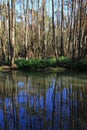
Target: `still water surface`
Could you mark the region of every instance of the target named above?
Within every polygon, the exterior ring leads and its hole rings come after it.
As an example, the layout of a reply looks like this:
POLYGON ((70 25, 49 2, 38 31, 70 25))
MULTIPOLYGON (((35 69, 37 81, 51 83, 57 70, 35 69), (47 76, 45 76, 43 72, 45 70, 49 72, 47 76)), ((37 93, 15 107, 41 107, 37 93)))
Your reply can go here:
POLYGON ((76 74, 63 74, 61 75, 57 74, 33 73, 27 74, 29 73, 16 72, 12 71, 14 72, 0 72, 0 130, 87 130, 87 75, 83 74, 78 75, 76 74))

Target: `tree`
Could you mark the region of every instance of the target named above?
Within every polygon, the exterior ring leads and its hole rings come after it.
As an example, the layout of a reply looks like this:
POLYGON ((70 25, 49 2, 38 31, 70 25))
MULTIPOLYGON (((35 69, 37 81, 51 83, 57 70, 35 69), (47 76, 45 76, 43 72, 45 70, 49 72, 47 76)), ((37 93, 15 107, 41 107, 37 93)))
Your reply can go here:
POLYGON ((79 34, 78 47, 78 69, 79 67, 79 62, 81 54, 81 38, 82 30, 81 32, 82 19, 81 20, 82 16, 82 4, 83 0, 79 0, 79 4, 80 8, 79 13, 80 11, 79 16, 79 21, 80 19, 79 24, 79 34))
POLYGON ((4 0, 0 1, 0 50, 1 48, 0 57, 0 61, 7 61, 5 60, 11 61, 11 65, 13 66, 15 58, 21 57, 26 59, 31 58, 43 58, 54 57, 58 58, 58 56, 63 56, 61 55, 67 56, 72 58, 72 62, 76 58, 77 58, 78 62, 83 55, 86 56, 86 51, 87 47, 86 43, 87 35, 87 29, 85 20, 87 15, 86 8, 86 0, 51 0, 53 1, 45 0, 4 0), (83 18, 83 14, 84 12, 84 16, 83 18))
POLYGON ((54 0, 52 0, 52 26, 53 34, 52 32, 53 38, 52 36, 53 47, 55 51, 55 57, 56 55, 56 48, 55 35, 55 31, 54 18, 54 0))
POLYGON ((28 12, 29 8, 28 10, 29 0, 26 0, 26 11, 25 24, 25 59, 27 60, 28 59, 27 55, 27 51, 28 41, 28 22, 29 16, 28 18, 29 14, 29 10, 28 12))
POLYGON ((62 0, 61 3, 61 48, 60 46, 61 51, 61 55, 64 55, 64 49, 63 46, 64 48, 63 41, 63 31, 64 19, 64 0, 62 0))
POLYGON ((46 14, 45 10, 46 12, 45 8, 46 4, 46 0, 42 0, 42 6, 43 12, 42 10, 43 14, 42 13, 43 17, 43 41, 42 50, 42 54, 43 56, 41 57, 45 58, 46 49, 46 45, 45 32, 45 12, 46 14))
POLYGON ((11 65, 13 68, 15 56, 15 0, 11 0, 11 4, 12 10, 11 8, 12 12, 11 13, 12 17, 12 21, 10 22, 12 22, 11 33, 11 38, 12 36, 11 41, 11 46, 10 50, 11 54, 11 65))

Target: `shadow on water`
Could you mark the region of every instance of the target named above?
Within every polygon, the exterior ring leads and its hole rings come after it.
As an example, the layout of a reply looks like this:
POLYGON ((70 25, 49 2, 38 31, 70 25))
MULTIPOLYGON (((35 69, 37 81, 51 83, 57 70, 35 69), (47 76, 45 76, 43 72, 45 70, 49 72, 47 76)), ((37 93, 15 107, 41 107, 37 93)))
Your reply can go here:
POLYGON ((18 72, 13 72, 0 72, 0 130, 86 130, 87 128, 87 79, 86 75, 82 76, 72 75, 67 75, 47 74, 25 74, 18 72))

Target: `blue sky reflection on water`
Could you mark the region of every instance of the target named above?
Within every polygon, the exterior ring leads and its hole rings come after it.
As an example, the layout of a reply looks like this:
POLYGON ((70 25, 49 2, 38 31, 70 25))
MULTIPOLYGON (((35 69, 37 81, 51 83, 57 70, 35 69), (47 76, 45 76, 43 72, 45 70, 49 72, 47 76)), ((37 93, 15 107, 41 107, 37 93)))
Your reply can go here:
POLYGON ((68 76, 62 76, 57 77, 57 76, 53 74, 44 76, 30 75, 29 76, 20 74, 22 75, 21 76, 16 73, 14 74, 13 75, 13 78, 8 76, 12 76, 12 75, 7 74, 3 73, 5 74, 0 74, 0 90, 1 90, 0 95, 0 129, 3 130, 58 130, 62 129, 65 130, 69 129, 76 130, 86 130, 87 126, 87 122, 86 124, 87 118, 86 116, 87 112, 87 86, 86 88, 87 83, 87 79, 85 78, 84 80, 76 77, 75 78, 68 76), (3 76, 4 78, 5 76, 5 81, 1 80, 3 76))

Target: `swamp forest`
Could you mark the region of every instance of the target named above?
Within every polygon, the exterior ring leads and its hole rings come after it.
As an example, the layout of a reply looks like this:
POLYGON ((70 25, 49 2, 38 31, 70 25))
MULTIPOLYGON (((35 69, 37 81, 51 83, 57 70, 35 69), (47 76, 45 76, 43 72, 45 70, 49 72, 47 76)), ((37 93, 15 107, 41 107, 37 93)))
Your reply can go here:
POLYGON ((87 0, 0 0, 0 130, 87 130, 87 0))

